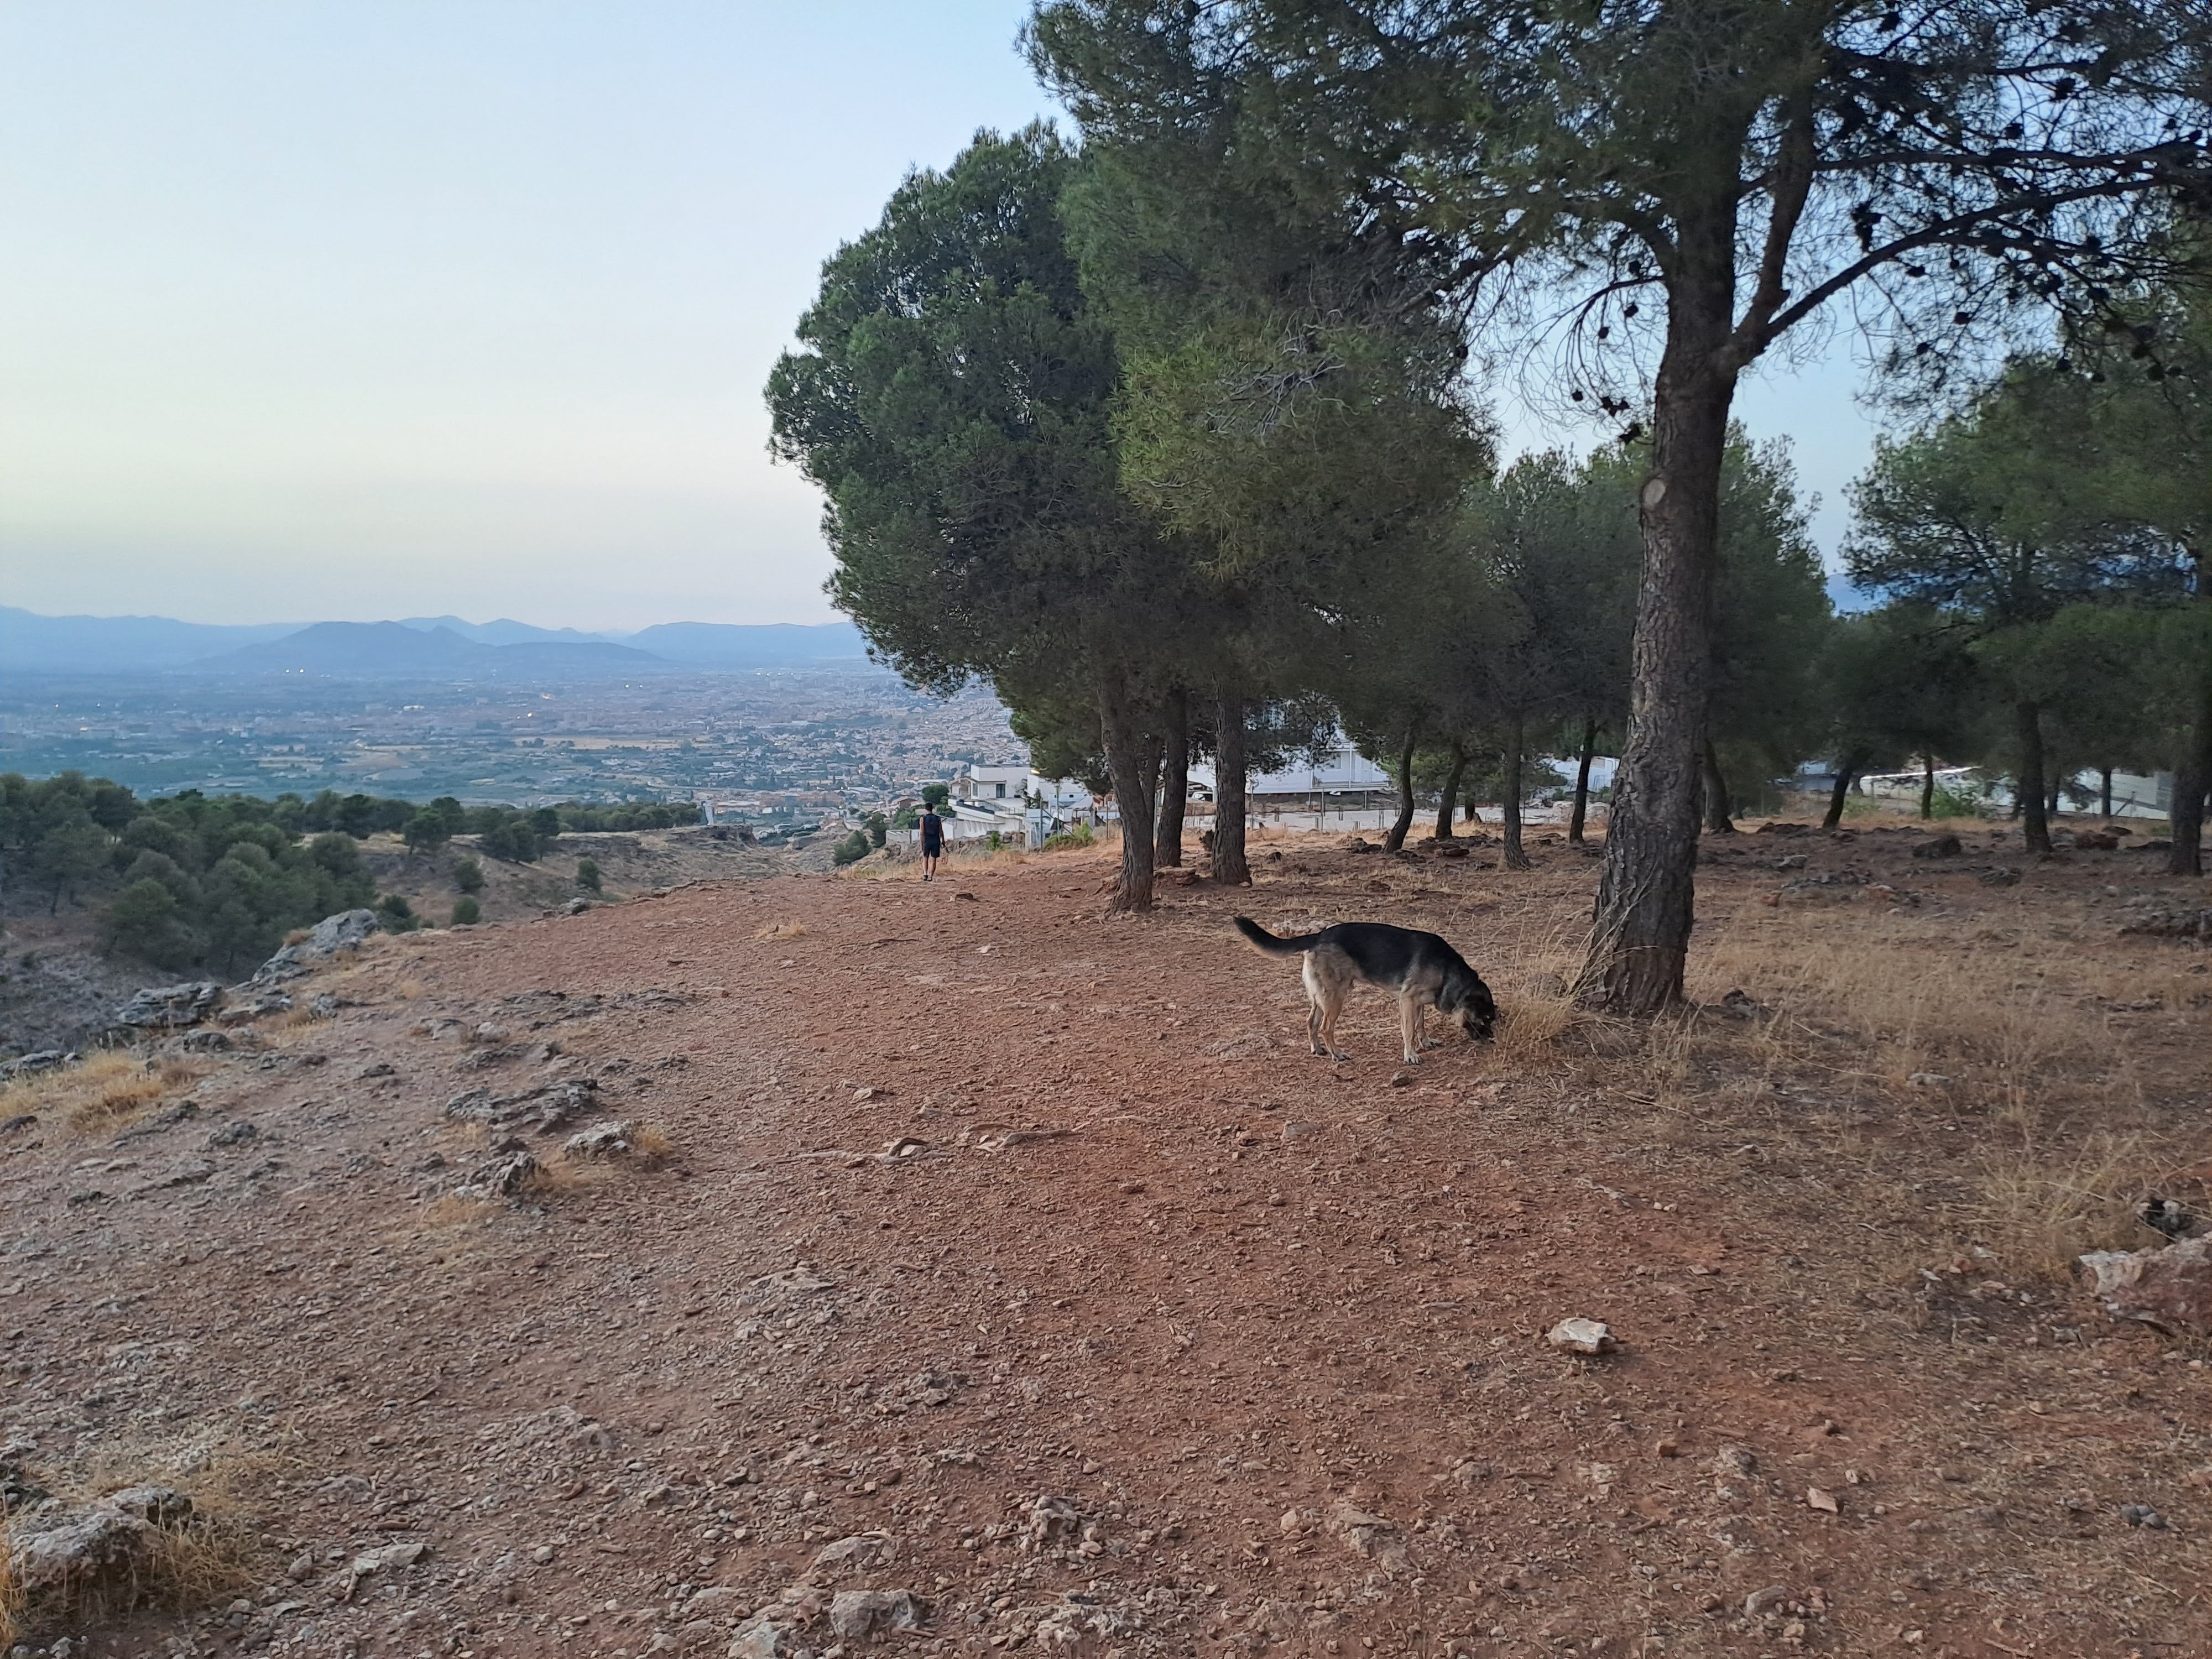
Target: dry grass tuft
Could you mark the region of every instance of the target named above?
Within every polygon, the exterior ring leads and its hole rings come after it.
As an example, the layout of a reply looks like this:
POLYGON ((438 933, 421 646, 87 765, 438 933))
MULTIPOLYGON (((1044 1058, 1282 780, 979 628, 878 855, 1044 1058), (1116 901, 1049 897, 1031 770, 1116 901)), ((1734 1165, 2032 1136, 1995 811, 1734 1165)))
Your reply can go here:
POLYGON ((152 1528, 145 1537, 145 1551, 126 1576, 94 1584, 75 1585, 33 1606, 9 1569, 7 1528, 0 1523, 0 1643, 29 1638, 35 1626, 83 1626, 109 1620, 147 1607, 179 1615, 231 1600, 259 1582, 252 1560, 261 1534, 246 1512, 248 1490, 281 1462, 274 1452, 245 1450, 219 1443, 173 1443, 164 1445, 119 1442, 101 1443, 76 1468, 40 1469, 40 1480, 73 1508, 86 1505, 124 1487, 155 1480, 178 1487, 192 1503, 189 1518, 152 1528))
POLYGON ((149 1065, 131 1050, 112 1050, 94 1054, 77 1066, 11 1082, 0 1091, 0 1118, 27 1115, 60 1119, 71 1133, 86 1136, 122 1128, 149 1110, 169 1091, 198 1079, 205 1068, 173 1057, 149 1065))
POLYGON ((673 1150, 673 1142, 660 1125, 651 1123, 641 1123, 635 1127, 630 1137, 633 1146, 640 1158, 650 1160, 656 1160, 668 1156, 673 1150))
POLYGON ((421 980, 410 978, 400 981, 395 988, 397 996, 401 1000, 410 1001, 421 999, 426 993, 426 986, 421 980))
POLYGON ((1984 1158, 1974 1206, 1968 1217, 1979 1237, 2010 1267, 2063 1277, 2075 1257, 2090 1249, 2136 1249, 2160 1242, 2136 1220, 2134 1207, 2149 1190, 2183 1190, 2185 1183, 2169 1153, 2143 1133, 2094 1133, 2076 1147, 2052 1146, 2025 1136, 2018 1145, 1990 1152, 1984 1158))
POLYGON ((755 935, 757 939, 766 942, 786 942, 807 936, 809 930, 805 923, 787 921, 779 921, 763 927, 755 935))
POLYGON ((10 1533, 4 1516, 0 1516, 0 1650, 11 1649, 27 1632, 23 1621, 25 1610, 23 1593, 13 1571, 10 1533))
POLYGON ((1565 995, 1536 995, 1507 993, 1498 998, 1499 1012, 1495 1036, 1495 1048, 1499 1056, 1518 1062, 1532 1061, 1547 1052, 1577 1021, 1577 1014, 1570 999, 1565 995))

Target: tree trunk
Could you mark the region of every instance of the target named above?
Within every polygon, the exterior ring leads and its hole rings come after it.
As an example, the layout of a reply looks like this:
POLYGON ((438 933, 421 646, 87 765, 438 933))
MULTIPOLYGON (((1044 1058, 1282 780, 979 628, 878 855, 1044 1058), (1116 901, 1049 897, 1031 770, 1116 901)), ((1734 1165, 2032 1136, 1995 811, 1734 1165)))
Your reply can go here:
POLYGON ((1463 742, 1455 739, 1451 761, 1440 801, 1437 823, 1436 838, 1441 841, 1454 839, 1453 821, 1459 806, 1459 787, 1469 760, 1463 742))
POLYGON ((1252 878, 1246 852, 1247 795, 1246 700, 1241 696, 1224 693, 1218 697, 1217 707, 1218 737, 1217 796, 1211 872, 1218 884, 1250 884, 1252 878))
POLYGON ((2114 769, 2108 765, 2100 768, 2100 797, 2101 816, 2104 820, 2110 821, 2112 816, 2112 781, 2114 769))
POLYGON ((1583 1000, 1618 1016, 1651 1017, 1680 1000, 1693 911, 1701 775, 1699 749, 1710 702, 1720 483, 1735 374, 1720 358, 1734 307, 1735 211, 1732 195, 1686 216, 1669 285, 1668 337, 1654 390, 1652 467, 1638 494, 1644 545, 1632 647, 1630 714, 1613 795, 1589 951, 1577 988, 1583 1000))
POLYGON ((2166 866, 2168 874, 2196 877, 2203 874, 2202 847, 2208 788, 2212 788, 2212 662, 2200 667, 2200 684, 2186 745, 2175 769, 2169 812, 2172 842, 2166 866))
POLYGON ((1178 687, 1169 694, 1164 706, 1164 755, 1157 820, 1155 863, 1161 867, 1180 867, 1182 863, 1182 844, 1188 787, 1189 750, 1188 694, 1178 687))
POLYGON ((1589 776, 1595 752, 1598 727, 1595 720, 1586 720, 1578 755, 1578 763, 1567 838, 1569 844, 1580 846, 1584 844, 1589 776))
POLYGON ((2038 703, 2023 701, 2014 705, 2015 739, 2019 750, 2015 795, 2021 812, 2025 842, 2028 850, 2038 854, 2051 852, 2044 769, 2045 757, 2038 703))
POLYGON ((1141 913, 1152 908, 1154 868, 1153 804, 1150 797, 1150 772, 1146 757, 1140 753, 1125 679, 1117 666, 1101 670, 1096 687, 1103 747, 1120 811, 1121 824, 1121 862, 1109 909, 1141 913))
POLYGON ((1923 757, 1923 779, 1919 817, 1923 821, 1931 820, 1933 817, 1936 768, 1932 754, 1925 754, 1923 757))
POLYGON ((1732 821, 1732 803, 1712 739, 1708 735, 1703 745, 1703 770, 1704 830, 1714 834, 1733 834, 1736 832, 1732 821))
MULTIPOLYGON (((2172 842, 2166 867, 2168 874, 2197 876, 2203 873, 2202 844, 2208 790, 2212 790, 2212 647, 2201 647, 2194 670, 2195 682, 2191 725, 2174 774, 2169 812, 2172 842)), ((2212 563, 2203 549, 2191 548, 2192 584, 2199 612, 2212 603, 2212 563)))
POLYGON ((2055 817, 2060 813, 2062 806, 2062 790, 2065 775, 2062 773, 2055 772, 2050 776, 2047 787, 2047 799, 2046 808, 2048 815, 2055 817))
POLYGON ((1503 757, 1503 816, 1504 864, 1508 869, 1526 870, 1532 867, 1523 845, 1522 811, 1522 751, 1525 743, 1523 722, 1516 716, 1509 731, 1509 745, 1503 757))
POLYGON ((1827 810, 1821 826, 1824 830, 1833 830, 1840 825, 1845 808, 1847 795, 1856 776, 1856 769, 1846 765, 1839 765, 1827 810))
POLYGON ((1413 764, 1419 736, 1418 726, 1409 728, 1406 734, 1397 769, 1399 802, 1396 820, 1385 836, 1384 849, 1394 853, 1401 849, 1411 827, 1416 811, 1413 786, 1413 764))

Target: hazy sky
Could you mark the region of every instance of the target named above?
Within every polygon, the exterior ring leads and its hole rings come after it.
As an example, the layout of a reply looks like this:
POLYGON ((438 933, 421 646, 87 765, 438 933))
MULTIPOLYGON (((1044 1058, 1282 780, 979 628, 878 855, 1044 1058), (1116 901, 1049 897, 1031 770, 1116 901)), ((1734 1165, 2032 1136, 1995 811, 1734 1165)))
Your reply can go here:
MULTIPOLYGON (((761 388, 830 251, 868 225, 908 168, 945 163, 979 125, 1015 126, 1048 109, 1013 47, 1025 0, 692 3, 692 0, 356 0, 356 3, 0 0, 0 601, 50 612, 154 613, 210 622, 373 618, 439 612, 608 629, 676 620, 827 621, 817 499, 792 469, 769 464, 761 388)), ((1792 434, 1806 485, 1828 498, 1817 527, 1832 555, 1843 486, 1868 453, 1847 364, 1747 387, 1741 408, 1756 432, 1792 434)))

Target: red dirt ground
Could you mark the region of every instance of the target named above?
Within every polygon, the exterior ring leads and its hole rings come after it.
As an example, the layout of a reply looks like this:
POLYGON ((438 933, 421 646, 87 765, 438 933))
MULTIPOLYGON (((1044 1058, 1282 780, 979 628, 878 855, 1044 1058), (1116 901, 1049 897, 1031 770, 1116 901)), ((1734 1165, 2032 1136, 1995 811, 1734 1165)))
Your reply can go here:
MULTIPOLYGON (((1846 1153, 1720 1089, 1735 1048, 1698 1051, 1711 1109, 1684 1127, 1659 1123, 1641 1037, 1613 1027, 1546 1028, 1541 965, 1586 915, 1594 863, 1548 846, 1534 873, 1352 853, 1310 837, 1240 893, 1170 884, 1153 918, 1101 921, 1102 854, 955 869, 943 884, 799 877, 696 887, 574 917, 388 940, 322 980, 347 1006, 220 1065, 191 1089, 197 1115, 112 1141, 50 1121, 0 1141, 0 1436, 29 1441, 55 1485, 164 1477, 249 1517, 258 1534, 234 1610, 111 1625, 78 1652, 720 1654, 745 1616, 795 1585, 914 1590, 931 1617, 891 1643, 927 1652, 2106 1655, 2207 1653, 2208 1384, 2201 1358, 2031 1274, 1926 1255, 1943 1229, 1856 1207, 1833 1164, 1915 1156, 1930 1182, 1970 1152, 1978 1122, 1875 1125, 1876 1148, 1846 1153), (1407 1073, 1379 994, 1354 1000, 1341 1066, 1308 1057, 1296 969, 1243 948, 1227 925, 1242 910, 1273 925, 1361 915, 1438 926, 1494 979, 1516 1019, 1496 1048, 1449 1047, 1407 1073), (593 1077, 609 1115, 653 1124, 670 1149, 494 1204, 450 1197, 484 1139, 442 1115, 451 1096, 593 1077), (1542 1333, 1570 1315, 1610 1321, 1621 1352, 1593 1360, 1554 1352, 1542 1333), (860 1570, 810 1566, 824 1543, 876 1528, 900 1540, 893 1560, 860 1570), (1030 1536, 1036 1499, 1066 1498, 1077 1530, 1030 1536), (355 1573, 364 1553, 415 1540, 422 1561, 355 1573), (2126 1525, 2121 1503, 2154 1505, 2165 1528, 2126 1525)), ((2202 1125, 2203 1015, 2175 1014, 2163 1098, 2202 1125)), ((1705 915, 1763 927, 1773 877, 1716 866, 1700 885, 1705 915)), ((2100 874, 2075 868, 2032 877, 2071 917, 2100 874)), ((785 1650, 836 1644, 818 1621, 793 1629, 785 1650)))

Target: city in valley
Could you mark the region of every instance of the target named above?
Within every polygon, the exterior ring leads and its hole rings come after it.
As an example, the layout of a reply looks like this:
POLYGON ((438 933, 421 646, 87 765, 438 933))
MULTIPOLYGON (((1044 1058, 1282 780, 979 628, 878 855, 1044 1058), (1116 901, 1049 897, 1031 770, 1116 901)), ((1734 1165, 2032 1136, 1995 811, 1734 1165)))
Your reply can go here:
POLYGON ((72 769, 125 784, 138 793, 344 793, 532 805, 556 800, 720 799, 742 802, 744 820, 768 827, 811 825, 831 815, 871 811, 967 764, 1012 763, 1023 755, 999 701, 983 688, 942 699, 910 690, 892 674, 865 665, 540 682, 350 680, 302 676, 9 676, 0 696, 0 770, 38 777, 72 769))

